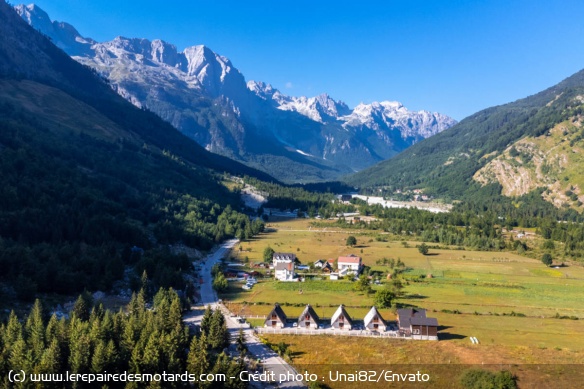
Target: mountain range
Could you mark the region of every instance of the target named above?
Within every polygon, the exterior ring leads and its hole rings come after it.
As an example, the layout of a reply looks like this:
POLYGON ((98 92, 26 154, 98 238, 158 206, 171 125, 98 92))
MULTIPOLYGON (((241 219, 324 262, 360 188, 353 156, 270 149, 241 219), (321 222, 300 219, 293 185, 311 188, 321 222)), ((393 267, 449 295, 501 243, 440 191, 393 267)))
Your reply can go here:
POLYGON ((189 47, 180 52, 174 45, 163 41, 120 37, 108 42, 98 42, 81 36, 75 28, 68 23, 52 21, 46 13, 36 5, 19 5, 14 8, 24 20, 47 36, 59 47, 79 62, 90 67, 109 82, 112 88, 137 107, 152 111, 207 149, 260 169, 283 181, 294 182, 322 181, 360 170, 394 156, 411 145, 451 127, 456 121, 443 114, 424 111, 410 111, 400 103, 387 101, 359 105, 353 109, 325 94, 314 97, 294 97, 285 95, 270 85, 259 81, 247 81, 229 59, 202 45, 189 47))

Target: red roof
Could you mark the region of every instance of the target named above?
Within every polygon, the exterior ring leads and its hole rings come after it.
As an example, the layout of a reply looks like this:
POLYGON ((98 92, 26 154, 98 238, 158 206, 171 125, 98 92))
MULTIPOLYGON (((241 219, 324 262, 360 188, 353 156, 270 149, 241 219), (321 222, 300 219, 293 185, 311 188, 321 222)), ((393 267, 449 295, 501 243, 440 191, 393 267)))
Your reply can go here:
POLYGON ((343 257, 339 257, 338 260, 339 263, 354 263, 358 264, 361 263, 361 258, 356 256, 345 256, 343 257))

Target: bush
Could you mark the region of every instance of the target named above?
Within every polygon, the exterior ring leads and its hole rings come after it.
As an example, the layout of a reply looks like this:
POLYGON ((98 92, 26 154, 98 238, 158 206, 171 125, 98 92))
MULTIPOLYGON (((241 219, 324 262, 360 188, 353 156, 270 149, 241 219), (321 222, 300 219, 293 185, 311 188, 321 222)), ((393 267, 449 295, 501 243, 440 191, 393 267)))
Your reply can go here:
POLYGON ((517 389, 517 377, 510 372, 505 370, 495 373, 486 370, 478 369, 469 369, 464 371, 460 377, 461 386, 466 389, 517 389))
POLYGON ((550 266, 553 262, 553 260, 551 254, 547 253, 544 253, 541 260, 546 266, 550 266))

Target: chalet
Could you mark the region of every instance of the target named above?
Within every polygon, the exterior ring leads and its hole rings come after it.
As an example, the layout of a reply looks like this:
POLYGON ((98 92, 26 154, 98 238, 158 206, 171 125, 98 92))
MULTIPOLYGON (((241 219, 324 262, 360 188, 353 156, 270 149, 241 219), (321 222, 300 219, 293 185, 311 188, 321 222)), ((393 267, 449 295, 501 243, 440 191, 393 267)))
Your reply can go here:
POLYGON ((398 309, 398 324, 400 333, 409 336, 416 336, 433 337, 437 338, 438 323, 436 318, 428 318, 426 315, 426 310, 422 309, 398 309))
POLYGON ((280 305, 276 303, 273 308, 271 312, 267 316, 263 327, 282 328, 286 325, 287 318, 280 305))
POLYGON ((414 317, 410 319, 411 333, 413 335, 419 335, 423 337, 437 337, 438 323, 436 318, 428 318, 414 317))
POLYGON ((296 255, 292 253, 274 253, 272 259, 273 265, 276 266, 276 264, 281 263, 293 263, 297 261, 296 255))
POLYGON ((351 330, 352 326, 352 320, 346 311, 343 305, 340 305, 333 315, 331 319, 331 327, 334 329, 347 330, 351 330))
POLYGON ((367 314, 364 319, 364 326, 366 330, 371 331, 386 331, 386 323, 374 305, 367 314))
POLYGON ((274 275, 276 280, 283 281, 296 281, 294 270, 294 262, 289 262, 285 263, 281 262, 275 265, 274 270, 274 275))
POLYGON ((309 303, 301 314, 298 319, 298 328, 311 329, 318 329, 318 324, 320 319, 310 304, 309 303))
POLYGON ((321 269, 328 264, 324 259, 320 259, 314 262, 314 267, 317 268, 321 269))
POLYGON ((337 262, 338 270, 340 271, 347 268, 350 272, 357 274, 360 272, 362 265, 362 261, 361 257, 356 256, 352 254, 348 256, 343 256, 339 257, 337 262))

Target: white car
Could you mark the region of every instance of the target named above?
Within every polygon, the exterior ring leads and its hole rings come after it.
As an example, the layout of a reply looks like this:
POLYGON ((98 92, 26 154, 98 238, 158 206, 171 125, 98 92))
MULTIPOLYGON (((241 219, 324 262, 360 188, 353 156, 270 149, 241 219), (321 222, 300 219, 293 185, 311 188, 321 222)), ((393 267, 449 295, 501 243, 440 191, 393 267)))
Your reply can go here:
POLYGON ((247 285, 243 285, 242 288, 242 289, 246 290, 250 290, 252 288, 246 284, 247 285))

